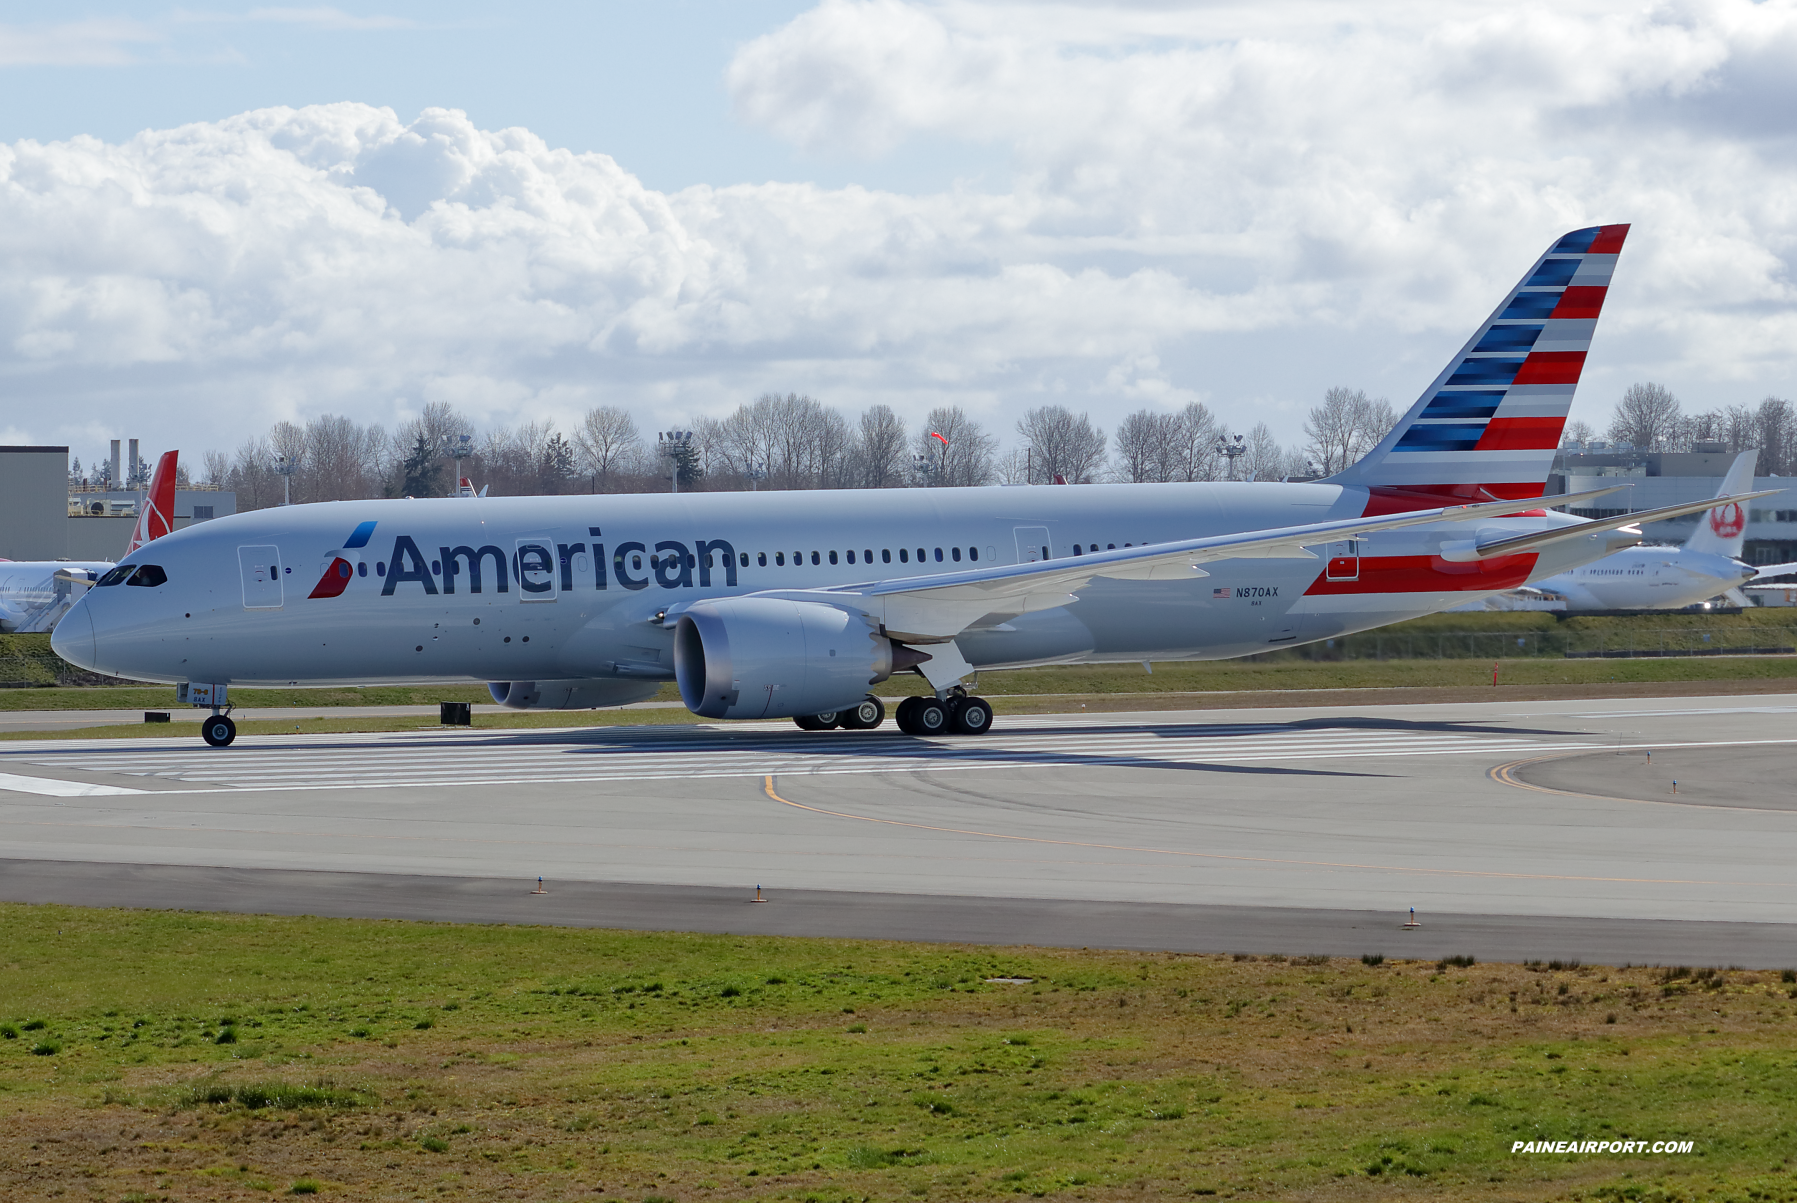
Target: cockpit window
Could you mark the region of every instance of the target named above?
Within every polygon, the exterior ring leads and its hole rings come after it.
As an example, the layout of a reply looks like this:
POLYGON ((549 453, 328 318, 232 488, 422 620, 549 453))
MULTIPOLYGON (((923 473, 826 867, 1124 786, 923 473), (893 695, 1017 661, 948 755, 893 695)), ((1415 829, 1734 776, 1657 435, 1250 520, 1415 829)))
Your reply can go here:
POLYGON ((168 578, 164 568, 151 564, 146 564, 139 567, 136 572, 125 583, 130 586, 155 587, 165 583, 168 578))
POLYGON ((136 570, 139 565, 133 564, 125 564, 116 566, 104 574, 96 583, 96 587, 106 587, 120 584, 136 570))

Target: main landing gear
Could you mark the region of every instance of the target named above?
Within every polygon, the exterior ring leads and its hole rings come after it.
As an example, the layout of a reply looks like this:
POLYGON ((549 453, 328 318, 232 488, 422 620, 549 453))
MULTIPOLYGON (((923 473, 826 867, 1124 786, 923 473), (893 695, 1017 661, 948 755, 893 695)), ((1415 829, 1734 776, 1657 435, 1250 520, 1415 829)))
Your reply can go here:
MULTIPOLYGON (((993 711, 985 699, 956 692, 943 700, 932 696, 905 698, 895 710, 896 725, 910 735, 929 736, 946 734, 981 735, 990 730, 993 720, 993 711)), ((797 716, 793 720, 798 727, 807 731, 821 731, 839 727, 848 730, 870 730, 880 726, 886 717, 883 704, 871 695, 853 709, 797 716)))
POLYGON ((990 730, 993 719, 991 707, 985 699, 960 693, 940 700, 932 696, 908 698, 901 702, 895 713, 897 725, 908 734, 923 736, 944 734, 981 735, 990 730))
POLYGON ((237 734, 235 723, 227 714, 215 713, 202 721, 201 731, 202 737, 207 744, 214 747, 226 747, 233 742, 237 734))

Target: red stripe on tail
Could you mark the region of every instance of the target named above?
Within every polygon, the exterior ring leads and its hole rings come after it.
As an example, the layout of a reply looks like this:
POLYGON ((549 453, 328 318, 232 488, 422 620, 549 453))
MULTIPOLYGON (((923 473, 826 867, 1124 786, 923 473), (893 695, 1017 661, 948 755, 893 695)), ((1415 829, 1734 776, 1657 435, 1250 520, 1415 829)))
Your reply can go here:
POLYGON ((1531 352, 1514 379, 1513 385, 1577 384, 1587 352, 1579 351, 1563 352, 1531 352))
POLYGON ((1560 300, 1550 315, 1550 319, 1585 319, 1594 320, 1599 317, 1607 291, 1606 286, 1572 286, 1565 289, 1560 300))
POLYGON ((1586 253, 1591 254, 1604 254, 1608 255, 1619 254, 1630 228, 1628 223, 1603 226, 1586 253))
POLYGON ((1480 451, 1497 450, 1537 450, 1556 448, 1565 421, 1564 417, 1525 417, 1521 418, 1493 418, 1488 424, 1475 449, 1480 451))

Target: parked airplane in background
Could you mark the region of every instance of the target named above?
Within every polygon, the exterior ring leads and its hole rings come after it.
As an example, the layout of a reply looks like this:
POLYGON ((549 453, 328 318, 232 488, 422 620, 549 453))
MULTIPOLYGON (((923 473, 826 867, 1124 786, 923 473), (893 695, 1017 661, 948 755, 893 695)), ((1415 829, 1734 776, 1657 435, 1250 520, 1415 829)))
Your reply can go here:
POLYGON ((227 709, 229 686, 487 680, 494 700, 516 708, 586 708, 640 701, 672 679, 691 710, 710 719, 792 717, 803 727, 877 727, 885 713, 869 686, 914 668, 935 692, 899 705, 898 726, 914 734, 985 732, 993 713, 967 686, 977 670, 1057 663, 1234 657, 1393 623, 1585 564, 1641 539, 1624 526, 1710 507, 1707 501, 1592 522, 1543 509, 1613 491, 1540 497, 1627 226, 1583 228, 1554 241, 1387 436, 1361 461, 1327 481, 1288 484, 1208 483, 1008 489, 931 489, 333 502, 248 512, 186 529, 126 558, 81 599, 53 636, 63 658, 108 674, 179 684, 183 700, 215 707, 201 731, 216 746, 236 736, 227 709))
MULTIPOLYGON (((0 561, 0 633, 42 633, 51 631, 80 595, 113 566, 112 562, 40 561, 0 561)), ((158 461, 146 500, 124 552, 125 556, 171 530, 178 452, 169 450, 158 461)))
MULTIPOLYGON (((1756 568, 1741 562, 1747 515, 1738 502, 1711 508, 1685 542, 1679 547, 1640 546, 1623 550, 1590 564, 1534 582, 1516 592, 1521 596, 1563 598, 1569 610, 1678 609, 1730 592, 1758 578, 1770 578, 1797 570, 1797 563, 1756 568)), ((1726 497, 1751 490, 1757 450, 1747 450, 1739 454, 1725 477, 1717 496, 1726 497)), ((1746 604, 1746 599, 1734 591, 1735 604, 1746 604)))

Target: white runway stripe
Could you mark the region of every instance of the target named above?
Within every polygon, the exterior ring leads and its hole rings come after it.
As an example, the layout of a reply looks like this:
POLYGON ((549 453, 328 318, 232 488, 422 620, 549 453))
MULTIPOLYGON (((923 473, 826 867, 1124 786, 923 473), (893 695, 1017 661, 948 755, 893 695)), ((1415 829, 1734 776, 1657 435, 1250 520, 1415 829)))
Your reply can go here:
POLYGON ((136 795, 147 791, 122 787, 0 773, 0 790, 51 796, 73 797, 107 795, 136 795))
MULTIPOLYGON (((1340 760, 1395 756, 1506 755, 1568 746, 1567 740, 1453 731, 1297 727, 1273 724, 1178 726, 1088 722, 1060 718, 981 738, 915 739, 892 732, 803 734, 782 723, 653 732, 582 729, 509 733, 388 733, 365 736, 299 736, 266 747, 253 738, 225 751, 160 741, 148 746, 33 744, 0 751, 0 762, 158 779, 203 788, 261 791, 494 784, 513 782, 583 782, 788 775, 929 772, 1088 766, 1146 766, 1340 760)), ((115 787, 19 778, 52 789, 124 792, 115 787)))

